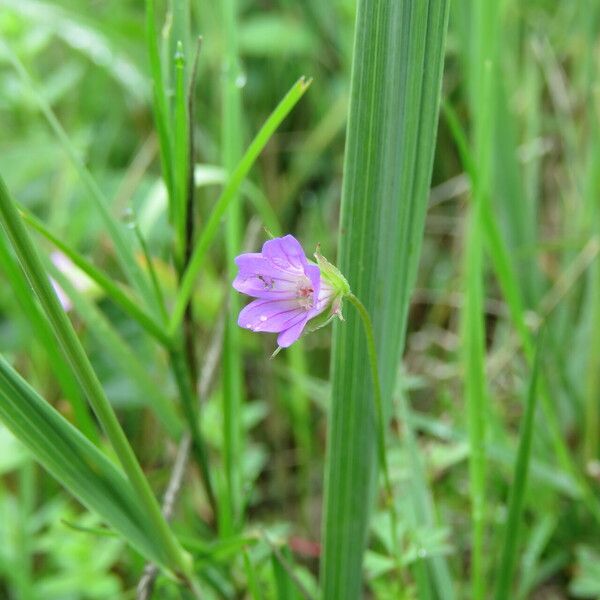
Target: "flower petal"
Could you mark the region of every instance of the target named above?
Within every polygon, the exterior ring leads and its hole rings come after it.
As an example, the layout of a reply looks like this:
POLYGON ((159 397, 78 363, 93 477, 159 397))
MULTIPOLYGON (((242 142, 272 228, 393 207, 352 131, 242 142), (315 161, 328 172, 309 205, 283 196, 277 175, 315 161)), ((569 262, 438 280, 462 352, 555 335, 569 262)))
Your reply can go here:
POLYGON ((280 268, 275 265, 260 253, 246 253, 235 258, 235 262, 239 269, 240 274, 252 275, 259 274, 269 275, 275 277, 285 278, 291 281, 295 281, 299 271, 280 268))
POLYGON ((304 268, 304 273, 309 279, 311 283, 313 290, 313 297, 312 299, 315 306, 317 302, 319 297, 321 283, 321 275, 319 267, 316 265, 311 263, 307 263, 304 268))
POLYGON ((281 300, 259 299, 252 302, 242 309, 238 318, 238 325, 244 328, 257 332, 269 332, 278 333, 283 331, 295 323, 295 319, 307 317, 308 312, 294 300, 281 300))
POLYGON ((301 245, 291 234, 286 236, 266 241, 263 246, 262 250, 262 254, 277 267, 285 269, 291 268, 303 272, 303 268, 307 264, 307 260, 301 245))
POLYGON ((240 292, 252 297, 259 298, 283 299, 287 298, 292 299, 296 297, 297 284, 278 278, 274 278, 267 275, 246 275, 238 274, 232 284, 235 289, 240 292))
POLYGON ((277 342, 279 346, 284 348, 288 347, 293 343, 299 339, 308 320, 308 317, 305 317, 284 331, 280 333, 277 339, 277 342))

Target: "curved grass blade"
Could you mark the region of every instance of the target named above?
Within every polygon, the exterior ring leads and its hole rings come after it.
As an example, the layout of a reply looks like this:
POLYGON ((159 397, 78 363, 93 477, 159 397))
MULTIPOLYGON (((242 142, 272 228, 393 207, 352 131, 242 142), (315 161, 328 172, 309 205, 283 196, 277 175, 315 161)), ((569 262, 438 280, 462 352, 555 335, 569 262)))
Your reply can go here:
POLYGON ((304 94, 311 82, 303 77, 297 81, 275 109, 255 137, 242 158, 233 172, 212 211, 195 245, 191 259, 182 279, 169 325, 169 334, 174 333, 180 325, 185 309, 192 294, 193 287, 210 245, 216 236, 221 220, 230 204, 234 200, 243 181, 261 152, 277 128, 304 94))
POLYGON ((3 180, 0 177, 0 221, 11 242, 23 269, 51 325, 60 347, 69 363, 113 447, 147 517, 152 524, 152 535, 156 544, 168 558, 169 566, 186 577, 190 577, 190 565, 187 557, 163 516, 157 501, 111 405, 83 348, 51 285, 40 258, 23 224, 18 211, 9 194, 3 180))
POLYGON ((76 311, 80 314, 99 344, 104 346, 120 369, 129 375, 132 381, 136 384, 143 396, 145 405, 152 409, 171 437, 177 440, 181 436, 183 428, 181 418, 174 409, 173 403, 164 394, 151 376, 148 367, 143 365, 137 357, 135 352, 112 325, 93 301, 77 290, 67 277, 48 261, 47 267, 52 276, 56 280, 67 296, 71 300, 76 311))
POLYGON ((98 514, 144 556, 163 565, 169 565, 169 558, 155 542, 152 532, 152 525, 148 520, 129 483, 120 471, 89 441, 30 387, 14 370, 4 358, 0 356, 0 419, 29 450, 40 464, 87 507, 98 514))
POLYGON ((21 214, 24 221, 39 233, 63 253, 80 269, 102 288, 108 296, 141 326, 144 330, 167 348, 171 347, 172 341, 167 335, 164 328, 149 315, 124 291, 113 280, 48 229, 43 223, 30 213, 21 209, 21 214))
POLYGON ((51 327, 32 296, 30 287, 25 277, 10 252, 5 238, 0 235, 0 262, 5 275, 12 288, 19 307, 29 321, 37 339, 43 346, 52 362, 53 371, 61 387, 73 410, 75 423, 88 439, 98 445, 99 439, 98 433, 87 406, 82 396, 77 382, 64 358, 56 352, 56 346, 51 327))

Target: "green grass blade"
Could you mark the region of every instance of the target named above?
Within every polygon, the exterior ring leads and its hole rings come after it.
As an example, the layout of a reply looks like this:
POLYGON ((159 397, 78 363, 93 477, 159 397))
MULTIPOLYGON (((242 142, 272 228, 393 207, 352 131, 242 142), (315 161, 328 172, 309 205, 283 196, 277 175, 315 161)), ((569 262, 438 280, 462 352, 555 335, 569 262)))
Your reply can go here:
POLYGON ((169 332, 175 332, 182 320, 185 310, 192 293, 196 278, 202 266, 208 250, 218 231, 221 220, 230 204, 234 200, 243 181, 248 174, 254 163, 277 128, 301 98, 310 85, 310 80, 302 78, 297 81, 275 109, 255 137, 230 177, 227 184, 212 211, 195 245, 189 265, 184 274, 170 321, 169 332))
POLYGON ((166 334, 164 328, 149 315, 125 292, 114 281, 48 229, 44 224, 31 214, 22 210, 21 213, 23 220, 62 252, 80 269, 102 288, 106 294, 130 316, 149 334, 166 347, 171 347, 172 341, 166 334))
POLYGON ((52 276, 58 283, 72 302, 75 309, 87 324, 92 334, 100 345, 104 346, 119 368, 130 376, 132 383, 136 384, 143 396, 144 403, 153 410, 167 431, 173 439, 179 439, 183 428, 181 419, 174 409, 173 403, 163 392, 148 372, 148 367, 141 363, 134 350, 123 338, 93 301, 80 292, 76 288, 64 274, 48 261, 47 267, 52 276))
POLYGON ((183 45, 178 43, 174 61, 175 65, 175 74, 174 157, 174 165, 173 169, 174 181, 174 193, 172 201, 172 211, 175 241, 175 255, 177 264, 183 264, 186 245, 187 230, 186 226, 188 211, 188 171, 190 167, 189 146, 189 129, 187 103, 187 95, 185 83, 185 71, 186 61, 183 50, 183 45))
POLYGON ((169 134, 170 130, 169 125, 170 118, 168 106, 165 95, 165 88, 162 71, 156 28, 155 0, 146 0, 146 40, 151 70, 153 93, 154 118, 159 139, 161 166, 169 200, 169 206, 172 211, 172 201, 174 193, 173 174, 173 156, 172 141, 169 134))
POLYGON ((76 425, 90 440, 97 444, 99 439, 97 430, 84 399, 81 394, 77 382, 64 358, 56 353, 55 339, 50 326, 31 294, 31 290, 25 277, 10 252, 5 238, 0 235, 0 263, 5 276, 11 286, 20 309, 29 321, 37 339, 43 345, 48 357, 53 361, 53 370, 73 410, 76 425))
POLYGON ((114 245, 117 257, 125 275, 141 296, 149 307, 155 309, 159 315, 157 300, 148 279, 136 260, 131 242, 127 239, 123 227, 110 212, 109 203, 85 165, 50 106, 38 90, 34 82, 17 56, 4 44, 2 47, 18 74, 30 89, 39 109, 59 141, 77 172, 87 192, 94 203, 110 237, 114 245))
POLYGON ((54 477, 91 510, 98 514, 144 556, 161 564, 169 564, 169 558, 155 542, 150 534, 152 525, 147 519, 129 483, 118 469, 92 444, 29 386, 12 368, 4 358, 0 356, 0 419, 31 452, 35 459, 54 477))
MULTIPOLYGON (((427 480, 427 473, 424 458, 420 452, 412 414, 409 405, 408 392, 400 389, 399 396, 399 410, 404 429, 404 445, 411 464, 411 471, 409 481, 410 488, 408 492, 411 496, 415 521, 415 526, 435 527, 439 525, 435 512, 432 492, 427 480)), ((435 587, 439 598, 443 600, 454 600, 455 596, 454 586, 451 573, 447 561, 442 557, 434 557, 429 560, 432 583, 435 587)), ((432 586, 426 585, 427 591, 432 586)))
MULTIPOLYGON (((496 275, 509 309, 510 316, 519 335, 526 359, 532 367, 534 358, 534 346, 531 333, 525 323, 524 303, 507 247, 502 237, 491 209, 488 194, 482 194, 481 199, 481 219, 486 247, 496 275)), ((559 420, 545 378, 541 376, 540 391, 542 407, 547 423, 547 434, 551 442, 557 459, 562 469, 568 472, 580 485, 584 495, 584 502, 597 521, 600 521, 600 505, 584 476, 571 457, 562 433, 559 420)), ((466 136, 452 109, 445 104, 444 112, 458 148, 464 168, 468 172, 473 188, 479 187, 479 178, 466 136)))
POLYGON ((511 586, 514 572, 518 557, 518 550, 519 534, 529 470, 532 442, 534 430, 534 420, 537 402, 538 390, 538 375, 540 367, 541 342, 538 337, 538 344, 529 386, 523 421, 520 429, 518 450, 514 470, 514 477, 511 485, 508 506, 508 516, 505 527, 503 548, 499 574, 496 590, 496 600, 504 600, 511 597, 511 586))
POLYGON ((466 298, 463 316, 463 346, 465 366, 465 396, 467 405, 470 453, 469 458, 472 535, 471 577, 472 585, 472 598, 479 600, 485 599, 484 562, 484 534, 486 503, 485 488, 486 466, 485 448, 486 426, 488 415, 484 363, 485 358, 483 300, 483 277, 481 225, 478 204, 473 208, 468 229, 468 239, 465 251, 465 272, 466 298))
POLYGON ((183 551, 164 518, 154 495, 112 407, 80 342, 52 287, 38 254, 22 222, 17 208, 13 202, 2 179, 0 177, 0 221, 11 242, 23 269, 50 323, 61 348, 109 439, 137 496, 137 500, 143 508, 147 517, 152 524, 152 534, 158 547, 169 559, 169 565, 183 574, 189 574, 189 565, 183 551))
MULTIPOLYGON (((362 0, 358 5, 342 198, 339 251, 339 265, 355 293, 367 307, 374 324, 385 410, 390 415, 391 396, 404 341, 409 299, 417 268, 432 167, 448 7, 444 0, 435 0, 421 3, 362 0)), ((350 599, 362 597, 361 566, 365 547, 376 472, 374 412, 369 363, 359 317, 349 310, 346 323, 335 325, 332 362, 333 402, 328 428, 328 451, 325 480, 326 491, 321 572, 323 594, 326 600, 341 598, 350 599)))
MULTIPOLYGON (((228 299, 229 309, 225 323, 223 346, 223 452, 228 499, 226 504, 230 509, 230 514, 219 520, 223 535, 231 535, 243 520, 243 483, 242 460, 244 428, 242 422, 244 395, 240 335, 241 331, 236 321, 242 299, 230 286, 228 299)), ((224 38, 226 46, 223 61, 221 150, 224 169, 231 175, 240 160, 243 146, 242 129, 242 98, 238 80, 242 76, 238 47, 237 0, 224 0, 221 7, 224 38)), ((225 241, 229 280, 234 280, 237 269, 234 259, 241 252, 242 238, 242 205, 238 201, 239 190, 232 199, 226 214, 225 231, 225 241)))

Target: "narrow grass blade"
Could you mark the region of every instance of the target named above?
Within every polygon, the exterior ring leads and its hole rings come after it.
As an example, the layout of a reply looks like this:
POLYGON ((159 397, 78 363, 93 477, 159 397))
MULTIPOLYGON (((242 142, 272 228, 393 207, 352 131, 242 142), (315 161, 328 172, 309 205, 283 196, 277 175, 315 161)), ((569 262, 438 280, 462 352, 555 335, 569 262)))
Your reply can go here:
POLYGON ((106 294, 154 338, 168 348, 172 345, 172 341, 167 335, 163 327, 140 307, 138 303, 108 276, 48 229, 44 224, 31 214, 22 210, 21 214, 24 221, 62 252, 80 269, 102 288, 106 294))
MULTIPOLYGON (((432 166, 447 21, 448 3, 444 0, 422 2, 361 0, 358 4, 342 199, 338 263, 355 293, 365 305, 373 320, 386 416, 390 414, 392 392, 404 342, 409 300, 417 269, 432 166)), ((361 569, 376 478, 374 410, 369 363, 360 320, 354 311, 348 311, 346 323, 335 324, 332 363, 332 406, 328 428, 328 451, 325 480, 326 491, 321 572, 323 595, 326 600, 342 598, 351 600, 362 596, 361 569)))
POLYGON ((484 565, 484 542, 486 502, 485 495, 486 461, 485 450, 486 424, 488 416, 484 363, 485 358, 483 300, 483 280, 481 224, 479 216, 479 202, 473 209, 468 223, 467 244, 465 248, 465 272, 466 300, 463 315, 463 325, 462 329, 465 372, 465 397, 467 405, 470 455, 469 461, 472 533, 471 568, 472 599, 483 600, 485 596, 484 565))
POLYGON ((90 414, 77 382, 64 358, 56 353, 55 339, 53 335, 51 327, 32 296, 30 287, 26 279, 8 248, 7 242, 4 236, 0 236, 0 263, 5 276, 11 286, 20 309, 29 321, 36 337, 43 346, 53 364, 53 370, 72 408, 76 425, 90 440, 97 444, 99 440, 98 432, 90 414))
POLYGON ((197 241, 188 267, 183 278, 170 321, 169 332, 174 333, 181 322, 187 305, 192 293, 196 278, 202 266, 209 247, 216 235, 222 218, 230 204, 235 198, 240 186, 263 149, 277 128, 304 94, 310 84, 310 80, 301 77, 294 85, 271 114, 250 145, 230 177, 227 184, 212 211, 197 241))
POLYGON ((174 61, 175 65, 175 74, 174 157, 173 173, 174 181, 174 192, 172 200, 172 216, 175 240, 175 255, 178 266, 184 263, 187 233, 188 199, 188 172, 190 168, 189 145, 189 129, 191 125, 188 121, 187 96, 185 82, 185 67, 186 63, 182 44, 178 43, 174 61))
POLYGON ((29 386, 12 368, 4 358, 0 356, 0 419, 29 450, 37 461, 88 508, 98 514, 144 556, 163 565, 170 565, 169 558, 155 542, 152 533, 152 525, 147 519, 129 483, 122 474, 104 455, 29 386))
POLYGON ((170 136, 169 118, 169 109, 165 95, 165 90, 156 29, 155 0, 146 0, 146 40, 150 62, 152 80, 154 117, 160 143, 159 144, 162 170, 169 199, 169 207, 172 208, 172 199, 174 194, 173 157, 172 140, 170 136))
POLYGON ((0 221, 11 242, 23 269, 50 323, 60 346, 110 441, 137 496, 137 500, 152 524, 152 535, 158 548, 168 556, 171 568, 187 576, 190 568, 187 558, 164 518, 155 497, 110 403, 84 350, 50 283, 39 256, 21 220, 19 213, 8 192, 3 180, 0 177, 0 221))
MULTIPOLYGON (((404 429, 404 445, 411 464, 411 471, 409 481, 411 499, 415 516, 415 526, 435 527, 440 525, 436 517, 432 492, 427 480, 427 473, 424 458, 420 452, 412 414, 409 407, 408 392, 401 389, 399 393, 399 410, 404 429)), ((435 585, 437 594, 441 600, 454 600, 455 596, 454 585, 448 563, 443 557, 434 557, 429 560, 431 576, 425 584, 427 590, 435 585), (430 586, 428 581, 432 580, 430 586)), ((419 586, 420 594, 424 595, 419 586)))
POLYGON ((247 582, 247 586, 250 596, 252 600, 262 600, 262 595, 259 589, 256 574, 256 570, 252 563, 251 558, 248 551, 244 549, 243 554, 244 566, 247 582))
POLYGON ((514 471, 514 478, 510 488, 510 492, 508 504, 508 516, 505 527, 502 555, 496 591, 496 600, 506 600, 512 597, 511 588, 514 572, 518 557, 519 534, 526 490, 527 486, 534 426, 534 420, 537 402, 538 390, 538 374, 540 367, 541 337, 539 337, 533 368, 531 375, 525 408, 525 412, 519 435, 519 442, 514 471))
MULTIPOLYGON (((499 230, 490 206, 488 195, 484 193, 481 197, 481 221, 488 254, 509 309, 510 315, 521 341, 525 356, 529 364, 533 366, 534 346, 531 333, 525 323, 524 302, 519 288, 517 275, 514 271, 508 250, 499 230)), ((600 505, 587 480, 572 459, 562 434, 560 425, 552 399, 545 378, 542 376, 540 383, 540 393, 543 410, 547 421, 547 434, 552 444, 557 459, 562 469, 566 471, 577 481, 583 492, 583 498, 589 511, 593 514, 596 520, 600 522, 600 505)), ((474 189, 479 186, 479 178, 466 136, 452 109, 445 104, 444 112, 458 148, 464 168, 468 171, 474 189)))
MULTIPOLYGON (((229 309, 225 324, 223 354, 223 453, 228 499, 226 504, 230 509, 230 514, 221 516, 220 525, 223 535, 232 535, 243 520, 243 483, 242 460, 244 428, 242 422, 244 396, 240 333, 237 318, 240 307, 240 297, 230 286, 229 291, 229 309)), ((242 76, 238 53, 237 0, 223 0, 221 8, 225 46, 222 92, 222 110, 221 149, 223 166, 230 175, 241 158, 243 145, 242 130, 242 98, 238 80, 242 76)), ((241 252, 242 222, 241 204, 238 200, 239 190, 233 198, 227 210, 225 226, 225 242, 229 281, 234 279, 237 268, 233 259, 241 252)))
POLYGON ((51 264, 47 264, 48 270, 72 302, 75 309, 87 324, 92 334, 100 345, 103 345, 121 370, 130 376, 132 383, 137 385, 144 399, 144 403, 154 412, 169 434, 174 439, 178 440, 183 430, 181 418, 175 410, 172 401, 166 397, 148 371, 148 367, 141 363, 132 347, 128 344, 92 300, 77 290, 67 277, 51 264))

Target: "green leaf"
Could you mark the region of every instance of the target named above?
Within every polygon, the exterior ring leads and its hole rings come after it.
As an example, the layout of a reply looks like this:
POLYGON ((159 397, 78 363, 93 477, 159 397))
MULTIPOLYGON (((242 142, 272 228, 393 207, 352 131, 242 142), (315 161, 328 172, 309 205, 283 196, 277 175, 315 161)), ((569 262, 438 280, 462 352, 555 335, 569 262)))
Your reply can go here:
POLYGON ((41 343, 53 365, 53 370, 60 385, 73 410, 75 422, 82 432, 94 443, 98 443, 99 438, 96 428, 85 401, 80 391, 77 381, 63 356, 56 353, 56 342, 50 325, 31 293, 31 289, 22 271, 19 267, 14 256, 10 253, 7 240, 0 235, 0 261, 4 275, 12 288, 16 302, 28 321, 37 339, 41 343))
POLYGON ((46 273, 39 255, 23 224, 17 208, 9 194, 3 180, 0 177, 0 221, 13 246, 22 268, 29 281, 52 328, 60 349, 69 363, 79 383, 111 443, 146 515, 153 526, 146 532, 154 538, 154 542, 168 558, 168 565, 185 576, 189 576, 190 563, 162 514, 157 501, 125 434, 72 325, 61 305, 46 273))
MULTIPOLYGON (((448 11, 446 0, 434 0, 419 2, 361 0, 358 5, 342 200, 338 265, 356 295, 367 307, 374 324, 385 410, 390 413, 392 392, 404 343, 409 301, 417 269, 432 167, 448 11)), ((349 311, 346 322, 335 325, 332 364, 333 379, 332 404, 328 434, 329 445, 325 479, 326 495, 321 573, 324 599, 350 599, 362 597, 361 569, 376 478, 373 394, 367 352, 359 318, 349 311)), ((450 592, 440 589, 440 595, 447 597, 450 592)))
POLYGON ((168 559, 153 539, 152 527, 126 478, 99 450, 31 388, 14 370, 4 358, 0 356, 0 419, 29 450, 40 464, 86 506, 99 515, 145 557, 161 564, 168 564, 168 559))
POLYGON ((75 309, 87 324, 98 343, 104 346, 119 368, 130 376, 132 383, 138 387, 146 405, 152 409, 173 439, 179 439, 182 432, 182 419, 175 410, 172 401, 164 394, 154 378, 149 377, 148 368, 138 359, 135 351, 123 338, 92 300, 82 293, 70 282, 69 278, 53 265, 49 263, 47 267, 52 276, 58 283, 72 302, 75 309))

